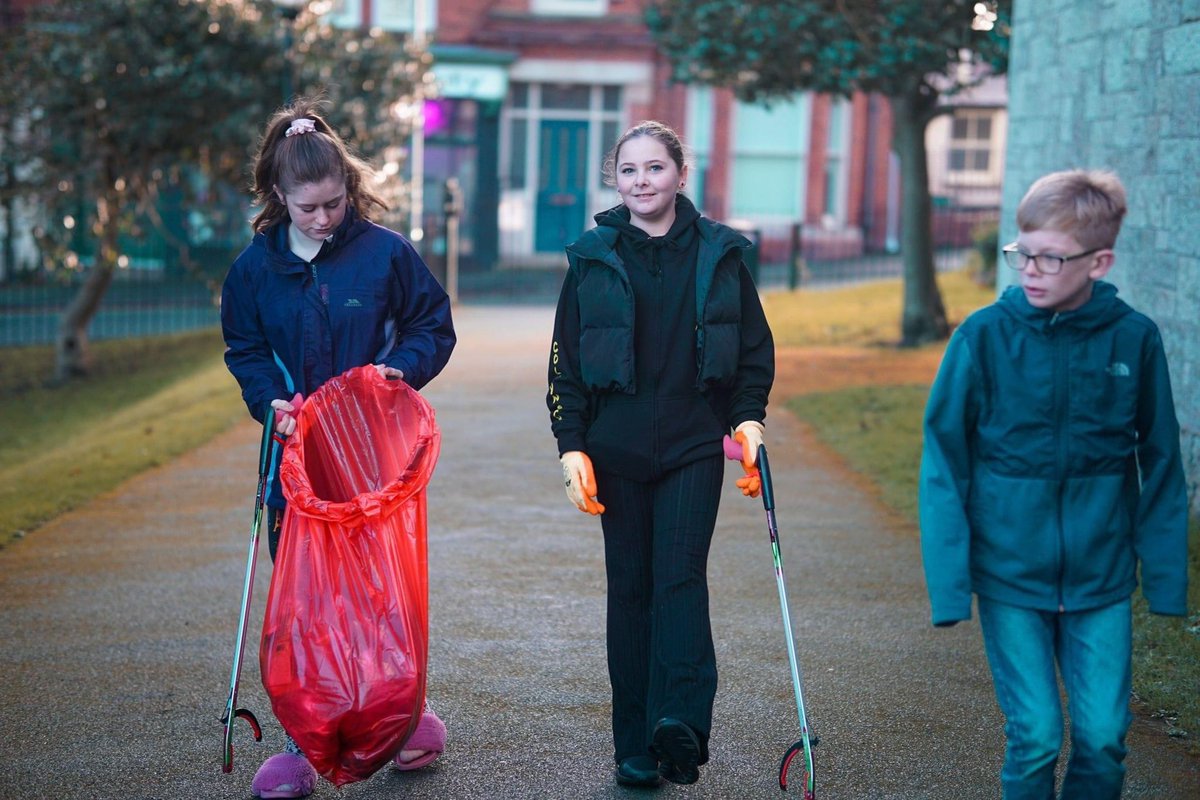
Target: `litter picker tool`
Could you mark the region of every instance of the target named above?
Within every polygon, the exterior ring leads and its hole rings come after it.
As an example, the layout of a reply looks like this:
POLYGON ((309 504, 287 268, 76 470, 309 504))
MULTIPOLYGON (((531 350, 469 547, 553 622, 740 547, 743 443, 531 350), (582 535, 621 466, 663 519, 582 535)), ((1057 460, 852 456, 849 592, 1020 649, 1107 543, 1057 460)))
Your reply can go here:
POLYGON ((253 519, 248 549, 239 620, 232 665, 228 697, 224 714, 221 719, 223 726, 222 771, 229 774, 233 768, 233 755, 232 734, 235 718, 244 718, 252 729, 255 741, 262 741, 261 727, 255 715, 247 709, 237 707, 238 687, 247 633, 258 547, 270 466, 272 462, 276 440, 273 434, 275 415, 273 409, 268 407, 265 412, 259 459, 259 467, 253 519))
MULTIPOLYGON (((761 480, 761 493, 765 510, 772 549, 775 573, 780 601, 793 686, 800 726, 801 738, 791 745, 781 759, 779 771, 779 783, 781 790, 786 791, 788 786, 788 772, 794 758, 798 755, 803 755, 804 800, 815 800, 815 783, 812 747, 817 741, 816 737, 810 737, 803 698, 800 673, 795 647, 786 593, 775 511, 772 480, 765 446, 760 444, 758 449, 756 466, 761 480)), ((727 436, 724 441, 725 454, 729 459, 741 461, 743 456, 742 447, 727 436)))

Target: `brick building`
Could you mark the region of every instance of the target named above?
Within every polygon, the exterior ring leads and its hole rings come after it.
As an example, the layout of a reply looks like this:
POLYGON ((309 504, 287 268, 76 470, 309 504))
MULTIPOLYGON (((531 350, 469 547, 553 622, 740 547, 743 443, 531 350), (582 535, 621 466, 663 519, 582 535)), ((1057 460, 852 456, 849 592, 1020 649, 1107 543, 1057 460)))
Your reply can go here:
MULTIPOLYGON (((562 248, 591 224, 591 215, 616 203, 615 192, 601 181, 603 154, 624 128, 642 119, 657 118, 677 128, 693 152, 689 195, 708 216, 760 233, 764 261, 786 261, 797 238, 808 257, 849 256, 898 249, 898 169, 892 152, 890 108, 884 99, 859 93, 849 99, 803 93, 767 106, 739 102, 729 91, 671 83, 669 67, 642 21, 646 0, 414 0, 334 0, 334 13, 344 25, 378 25, 395 30, 411 30, 421 19, 431 35, 437 97, 426 104, 423 166, 426 231, 437 231, 444 181, 453 177, 463 189, 462 252, 465 269, 562 263, 562 248)), ((1003 152, 1003 81, 998 92, 980 94, 930 127, 932 189, 942 204, 997 204, 1003 152)))
MULTIPOLYGON (((562 264, 562 248, 591 224, 591 215, 618 202, 613 189, 603 184, 600 169, 604 154, 625 127, 647 117, 663 120, 678 130, 693 152, 689 195, 709 216, 761 232, 764 259, 786 259, 796 224, 802 223, 807 248, 895 249, 897 241, 897 175, 890 149, 890 113, 883 99, 859 94, 849 100, 805 93, 767 107, 738 102, 729 91, 671 84, 669 63, 659 53, 643 21, 644 0, 426 0, 417 13, 430 21, 437 97, 426 104, 424 162, 427 228, 436 228, 442 184, 451 176, 461 184, 466 203, 462 221, 464 267, 487 268, 499 265, 562 264)), ((334 7, 341 24, 377 24, 395 30, 412 30, 413 0, 339 0, 334 7)))

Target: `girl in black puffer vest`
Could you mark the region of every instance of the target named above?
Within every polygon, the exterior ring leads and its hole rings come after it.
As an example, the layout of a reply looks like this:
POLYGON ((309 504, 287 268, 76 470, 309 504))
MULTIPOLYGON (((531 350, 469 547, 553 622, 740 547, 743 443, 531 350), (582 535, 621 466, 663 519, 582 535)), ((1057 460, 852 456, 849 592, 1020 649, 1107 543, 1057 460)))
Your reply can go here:
POLYGON ((558 305, 550 363, 548 404, 561 458, 567 495, 583 511, 602 515, 608 584, 608 661, 613 694, 613 729, 618 783, 653 786, 661 776, 677 783, 694 783, 706 758, 717 676, 709 616, 706 566, 724 472, 722 439, 731 429, 741 434, 749 452, 756 455, 774 372, 774 344, 754 285, 741 255, 750 242, 729 228, 703 217, 681 193, 688 175, 681 142, 669 127, 646 121, 624 133, 605 164, 623 204, 595 216, 597 226, 567 248, 569 267, 558 305))

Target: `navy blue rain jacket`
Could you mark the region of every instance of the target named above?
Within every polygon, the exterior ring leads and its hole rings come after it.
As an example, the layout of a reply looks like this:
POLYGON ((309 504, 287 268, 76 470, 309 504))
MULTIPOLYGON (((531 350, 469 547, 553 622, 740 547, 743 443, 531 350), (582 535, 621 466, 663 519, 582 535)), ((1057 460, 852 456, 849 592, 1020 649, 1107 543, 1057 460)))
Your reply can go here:
MULTIPOLYGON (((232 265, 223 285, 221 309, 226 365, 237 380, 251 415, 261 422, 267 405, 274 399, 290 399, 296 391, 307 396, 331 378, 360 365, 382 363, 402 371, 406 383, 419 390, 445 367, 456 341, 448 297, 409 242, 393 231, 360 218, 351 206, 338 229, 310 263, 291 252, 287 239, 287 219, 256 235, 232 265)), ((284 504, 275 481, 267 503, 278 508, 284 504)))
POLYGON ((934 624, 950 624, 970 617, 972 591, 993 601, 1050 612, 1079 611, 1104 606, 1130 596, 1140 578, 1151 612, 1180 616, 1186 612, 1188 512, 1177 421, 1163 346, 1156 324, 1121 301, 1111 283, 1096 282, 1091 299, 1079 309, 1060 313, 1031 307, 1019 287, 1010 287, 996 303, 971 315, 951 337, 926 407, 919 495, 922 553, 934 624))

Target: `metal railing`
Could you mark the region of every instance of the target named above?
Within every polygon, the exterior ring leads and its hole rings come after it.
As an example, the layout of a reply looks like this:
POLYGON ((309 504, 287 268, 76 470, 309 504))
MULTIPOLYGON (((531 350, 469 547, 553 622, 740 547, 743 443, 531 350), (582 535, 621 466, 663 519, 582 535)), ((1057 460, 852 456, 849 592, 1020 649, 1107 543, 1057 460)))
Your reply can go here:
MULTIPOLYGON (((225 249, 201 255, 190 270, 161 265, 118 270, 88 331, 92 340, 160 335, 218 325, 220 281, 236 252, 225 249)), ((757 231, 746 231, 756 246, 746 259, 761 290, 772 290, 853 283, 901 276, 903 268, 899 252, 874 251, 857 235, 833 236, 795 224, 790 229, 767 238, 757 231)), ((0 285, 0 347, 50 344, 55 340, 62 311, 71 300, 85 276, 82 270, 17 274, 0 285)), ((565 255, 554 263, 486 269, 465 265, 458 277, 457 292, 461 303, 493 303, 544 304, 556 302, 566 268, 565 255)), ((984 267, 996 256, 994 232, 999 213, 998 208, 939 208, 934 211, 934 239, 938 271, 957 270, 975 264, 984 267)), ((444 252, 433 248, 425 257, 436 276, 445 280, 444 252)), ((511 254, 505 257, 509 264, 520 261, 511 254)))

